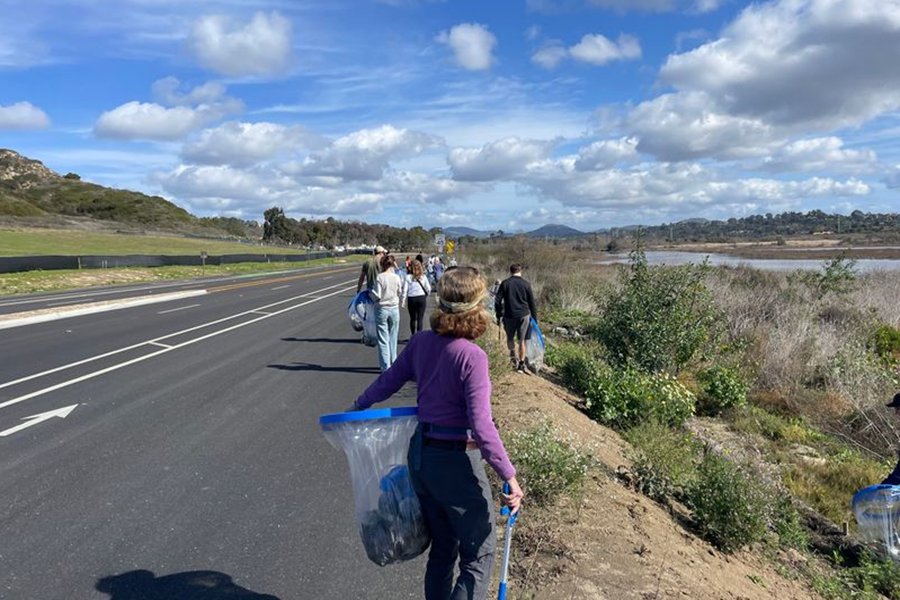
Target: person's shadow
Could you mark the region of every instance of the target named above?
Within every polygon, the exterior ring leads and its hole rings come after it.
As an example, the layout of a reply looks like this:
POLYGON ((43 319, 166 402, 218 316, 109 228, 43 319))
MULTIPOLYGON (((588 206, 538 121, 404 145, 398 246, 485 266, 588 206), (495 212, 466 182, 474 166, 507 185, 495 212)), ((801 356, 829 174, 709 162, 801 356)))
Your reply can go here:
POLYGON ((149 570, 136 570, 116 575, 108 576, 97 581, 95 588, 99 591, 109 595, 109 600, 280 600, 276 596, 254 592, 236 584, 228 574, 214 571, 189 571, 157 577, 149 570))

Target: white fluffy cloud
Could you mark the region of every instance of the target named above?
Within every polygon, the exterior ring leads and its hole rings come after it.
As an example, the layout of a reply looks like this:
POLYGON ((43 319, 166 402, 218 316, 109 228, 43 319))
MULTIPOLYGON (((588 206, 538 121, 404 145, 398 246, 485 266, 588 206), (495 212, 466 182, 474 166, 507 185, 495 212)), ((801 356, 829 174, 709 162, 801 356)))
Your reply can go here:
POLYGON ((534 63, 546 69, 550 70, 556 68, 568 55, 568 49, 557 43, 551 43, 540 48, 533 53, 531 59, 534 63))
POLYGON ((765 158, 762 164, 764 169, 776 172, 826 172, 860 174, 869 173, 877 168, 877 157, 874 151, 866 149, 856 150, 843 148, 843 141, 837 137, 827 137, 799 140, 780 148, 772 155, 765 158))
POLYGON ((202 131, 197 138, 184 146, 181 153, 182 159, 189 163, 219 165, 247 166, 271 159, 283 154, 304 148, 319 147, 324 144, 325 140, 301 126, 287 126, 266 122, 251 123, 239 122, 227 122, 215 128, 202 131))
MULTIPOLYGON (((729 0, 584 0, 585 4, 595 8, 611 10, 622 13, 629 11, 652 12, 670 12, 678 10, 693 12, 707 12, 715 10, 729 0)), ((560 9, 566 4, 570 4, 569 0, 526 0, 530 9, 541 11, 551 11, 560 9)))
POLYGON ((167 141, 182 139, 189 134, 228 115, 243 110, 243 104, 238 100, 225 96, 225 87, 217 84, 206 84, 184 92, 179 91, 181 84, 177 79, 170 77, 153 83, 154 96, 169 105, 131 101, 101 114, 94 126, 96 136, 115 139, 137 139, 167 141))
POLYGON ((727 178, 696 163, 645 163, 626 169, 611 169, 579 172, 576 168, 577 156, 533 163, 526 173, 518 178, 520 183, 530 186, 546 199, 552 199, 571 207, 602 210, 654 210, 657 217, 712 208, 726 208, 734 213, 752 205, 757 210, 785 210, 808 198, 862 196, 871 193, 871 187, 856 178, 843 181, 818 177, 797 181, 754 178, 727 178))
POLYGON ((249 22, 244 23, 227 16, 213 15, 203 17, 195 23, 188 41, 189 47, 203 66, 219 73, 231 76, 261 76, 282 74, 290 67, 292 42, 292 26, 289 20, 277 12, 267 13, 257 12, 249 22))
POLYGON ((661 69, 659 79, 677 90, 639 105, 628 119, 634 133, 641 137, 640 150, 654 153, 665 159, 680 160, 706 156, 724 158, 762 154, 796 136, 830 131, 859 125, 883 113, 900 108, 900 72, 892 61, 873 58, 900 55, 900 0, 855 0, 849 3, 832 0, 779 0, 749 6, 713 41, 685 53, 671 55, 661 69))
POLYGON ((614 61, 634 60, 641 57, 642 52, 639 40, 634 36, 622 33, 615 42, 600 34, 589 34, 582 37, 579 43, 569 48, 569 53, 575 60, 601 66, 614 61))
POLYGON ((30 130, 43 129, 50 126, 50 120, 44 111, 29 102, 24 101, 9 105, 0 105, 0 131, 7 130, 30 130))
POLYGON ((626 128, 640 139, 638 149, 642 152, 653 154, 664 160, 688 160, 710 156, 727 159, 744 158, 764 155, 777 145, 780 137, 771 125, 760 119, 733 115, 717 110, 704 93, 685 92, 672 94, 664 94, 652 100, 641 103, 632 110, 625 119, 626 128))
POLYGON ((574 165, 575 169, 579 171, 606 169, 611 168, 623 162, 635 162, 638 158, 637 146, 638 139, 631 137, 614 140, 600 140, 580 149, 574 165))
POLYGON ((466 70, 488 70, 494 62, 493 50, 497 43, 497 39, 484 24, 472 23, 464 23, 455 26, 448 31, 441 32, 436 38, 438 42, 448 45, 451 49, 458 64, 466 70))
POLYGON ((443 140, 425 133, 404 128, 397 128, 391 125, 384 125, 378 128, 360 130, 337 139, 320 152, 311 154, 298 170, 301 175, 337 178, 350 181, 375 180, 380 179, 392 160, 411 157, 443 146, 443 140))
POLYGON ((452 170, 454 179, 465 181, 490 181, 507 179, 521 172, 530 164, 546 157, 553 148, 549 142, 534 140, 522 140, 513 136, 489 143, 479 148, 455 148, 450 151, 448 161, 452 170))

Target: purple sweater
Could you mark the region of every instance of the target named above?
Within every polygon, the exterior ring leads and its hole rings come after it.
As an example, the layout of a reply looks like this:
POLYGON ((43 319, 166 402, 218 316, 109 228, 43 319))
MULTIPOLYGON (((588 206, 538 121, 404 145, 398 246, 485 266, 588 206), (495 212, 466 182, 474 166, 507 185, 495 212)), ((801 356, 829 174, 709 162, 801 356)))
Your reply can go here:
POLYGON ((492 419, 490 399, 491 391, 487 356, 480 347, 466 339, 441 336, 427 330, 413 336, 392 366, 380 376, 358 399, 359 408, 365 409, 392 396, 408 381, 415 380, 418 386, 418 421, 448 427, 470 428, 484 459, 505 482, 515 476, 515 470, 511 463, 492 419))

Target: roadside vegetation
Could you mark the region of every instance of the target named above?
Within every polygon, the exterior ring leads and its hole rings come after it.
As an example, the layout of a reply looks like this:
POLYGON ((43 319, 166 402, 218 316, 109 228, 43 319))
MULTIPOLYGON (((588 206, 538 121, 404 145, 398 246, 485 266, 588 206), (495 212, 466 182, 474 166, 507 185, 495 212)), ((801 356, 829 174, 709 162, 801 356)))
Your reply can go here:
POLYGON ((126 284, 190 278, 238 275, 278 271, 290 271, 314 266, 341 265, 355 265, 369 257, 361 255, 352 255, 347 257, 319 259, 301 262, 243 263, 202 267, 174 266, 147 268, 134 268, 40 271, 0 274, 0 295, 24 294, 82 288, 104 285, 126 284))
POLYGON ((304 254, 306 250, 247 243, 233 242, 176 236, 152 235, 138 235, 46 229, 29 229, 20 231, 0 231, 0 256, 73 255, 121 255, 136 254, 159 255, 198 255, 204 251, 211 255, 228 254, 304 254))
MULTIPOLYGON (((506 244, 468 248, 466 259, 481 266, 490 279, 504 277, 508 263, 521 262, 539 300, 545 334, 552 340, 546 357, 553 376, 581 398, 581 409, 589 417, 620 432, 630 444, 630 467, 622 480, 683 518, 688 527, 727 554, 750 549, 773 560, 788 576, 800 577, 825 598, 900 598, 900 569, 839 533, 843 525, 855 530, 849 504, 854 491, 882 480, 894 462, 899 427, 885 405, 900 384, 900 276, 888 273, 857 274, 852 261, 840 257, 825 262, 819 271, 783 274, 744 269, 714 269, 702 263, 678 267, 649 267, 640 248, 632 253, 630 263, 615 270, 577 263, 562 249, 528 240, 514 240, 506 244), (789 562, 783 558, 788 550, 806 558, 789 562)), ((506 366, 505 349, 499 349, 499 364, 506 366)), ((567 469, 559 463, 557 480, 567 469)))

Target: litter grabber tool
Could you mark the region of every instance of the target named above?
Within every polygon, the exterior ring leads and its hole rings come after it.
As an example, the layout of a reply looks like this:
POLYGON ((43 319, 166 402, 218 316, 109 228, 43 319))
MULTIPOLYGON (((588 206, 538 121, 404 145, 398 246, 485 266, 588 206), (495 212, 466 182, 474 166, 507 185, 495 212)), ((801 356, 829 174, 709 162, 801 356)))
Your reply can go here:
MULTIPOLYGON (((504 552, 502 561, 501 576, 498 594, 498 600, 506 600, 507 594, 507 585, 508 573, 512 536, 512 531, 519 513, 511 514, 509 507, 503 507, 500 512, 501 516, 508 516, 505 533, 504 552)), ((510 487, 508 483, 504 482, 503 491, 506 495, 510 493, 510 487)))

